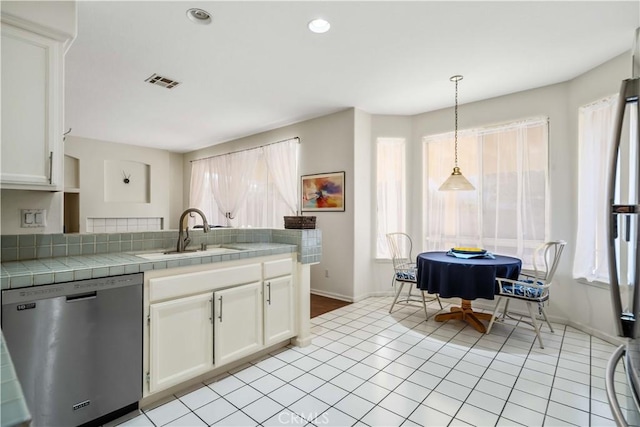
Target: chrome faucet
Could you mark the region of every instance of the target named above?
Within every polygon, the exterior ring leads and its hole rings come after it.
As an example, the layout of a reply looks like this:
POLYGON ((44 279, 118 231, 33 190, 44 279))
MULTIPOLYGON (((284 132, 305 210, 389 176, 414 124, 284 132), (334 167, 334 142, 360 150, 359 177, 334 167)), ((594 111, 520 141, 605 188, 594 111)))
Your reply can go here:
POLYGON ((183 230, 183 222, 186 215, 192 212, 199 214, 202 218, 203 222, 203 230, 205 233, 210 230, 205 214, 200 210, 196 208, 187 208, 182 214, 179 221, 179 233, 177 245, 177 252, 184 252, 191 241, 191 239, 189 236, 189 226, 186 227, 186 237, 184 237, 185 232, 183 230))

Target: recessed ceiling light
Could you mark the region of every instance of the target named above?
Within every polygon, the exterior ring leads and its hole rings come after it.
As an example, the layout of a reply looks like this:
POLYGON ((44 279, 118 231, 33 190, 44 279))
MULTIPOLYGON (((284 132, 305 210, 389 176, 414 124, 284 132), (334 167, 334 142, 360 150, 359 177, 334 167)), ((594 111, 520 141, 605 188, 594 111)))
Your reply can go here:
POLYGON ((212 22, 211 15, 206 11, 202 9, 196 8, 192 8, 187 10, 187 17, 192 21, 196 23, 206 25, 212 22))
POLYGON ((327 32, 330 28, 331 26, 329 22, 323 19, 319 18, 313 20, 309 22, 308 27, 312 32, 317 33, 323 33, 327 32))

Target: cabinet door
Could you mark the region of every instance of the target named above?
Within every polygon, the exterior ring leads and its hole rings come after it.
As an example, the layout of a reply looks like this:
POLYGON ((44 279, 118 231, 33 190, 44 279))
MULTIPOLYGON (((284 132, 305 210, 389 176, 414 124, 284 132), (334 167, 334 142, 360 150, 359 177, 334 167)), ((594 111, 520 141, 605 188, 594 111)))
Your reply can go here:
POLYGON ((62 172, 62 152, 61 148, 62 134, 62 44, 55 40, 3 23, 2 28, 1 73, 1 109, 2 129, 1 134, 2 144, 1 179, 3 188, 40 188, 44 190, 61 190, 62 172))
POLYGON ((291 275, 279 278, 266 280, 264 284, 264 306, 265 314, 264 318, 265 330, 265 346, 277 343, 289 338, 295 335, 293 282, 291 275))
POLYGON ((215 364, 219 366, 250 354, 262 348, 263 340, 263 322, 262 287, 261 282, 257 282, 220 291, 214 293, 215 317, 214 321, 215 351, 215 364))
POLYGON ((169 387, 207 371, 213 368, 213 355, 212 292, 199 295, 177 299, 150 305, 150 322, 149 326, 150 352, 149 392, 152 392, 169 387))

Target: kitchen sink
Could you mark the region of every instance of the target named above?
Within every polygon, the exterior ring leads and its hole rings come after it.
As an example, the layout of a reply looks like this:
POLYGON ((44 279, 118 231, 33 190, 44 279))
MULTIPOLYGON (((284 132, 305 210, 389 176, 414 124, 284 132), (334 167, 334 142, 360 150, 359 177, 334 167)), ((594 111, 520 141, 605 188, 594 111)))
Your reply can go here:
POLYGON ((137 256, 145 259, 154 261, 161 260, 166 260, 178 258, 186 258, 200 256, 220 255, 230 253, 239 252, 240 249, 225 247, 213 247, 203 250, 186 250, 182 252, 172 251, 167 251, 138 254, 134 254, 137 256))

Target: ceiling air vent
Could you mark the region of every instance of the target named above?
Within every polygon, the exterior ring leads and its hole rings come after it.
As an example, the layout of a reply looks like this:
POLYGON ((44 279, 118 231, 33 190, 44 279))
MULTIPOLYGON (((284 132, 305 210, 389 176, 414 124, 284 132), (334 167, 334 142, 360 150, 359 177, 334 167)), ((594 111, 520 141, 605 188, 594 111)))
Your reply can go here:
POLYGON ((180 84, 180 82, 174 80, 154 73, 148 78, 145 81, 150 83, 156 85, 169 89, 173 88, 180 84))

